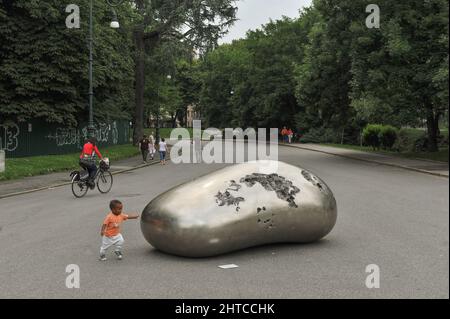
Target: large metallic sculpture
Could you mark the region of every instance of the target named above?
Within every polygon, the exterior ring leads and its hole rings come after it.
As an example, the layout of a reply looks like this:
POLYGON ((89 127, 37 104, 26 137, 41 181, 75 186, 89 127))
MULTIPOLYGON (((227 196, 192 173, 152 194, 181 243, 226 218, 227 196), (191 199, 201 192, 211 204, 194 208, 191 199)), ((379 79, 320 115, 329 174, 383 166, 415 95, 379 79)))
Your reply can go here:
POLYGON ((225 168, 167 191, 150 202, 144 210, 141 220, 141 228, 145 238, 152 246, 164 252, 176 255, 190 257, 204 257, 217 255, 249 247, 272 243, 306 243, 316 241, 327 235, 335 225, 337 217, 337 208, 335 199, 331 191, 325 183, 309 172, 285 163, 268 161, 256 161, 225 168))

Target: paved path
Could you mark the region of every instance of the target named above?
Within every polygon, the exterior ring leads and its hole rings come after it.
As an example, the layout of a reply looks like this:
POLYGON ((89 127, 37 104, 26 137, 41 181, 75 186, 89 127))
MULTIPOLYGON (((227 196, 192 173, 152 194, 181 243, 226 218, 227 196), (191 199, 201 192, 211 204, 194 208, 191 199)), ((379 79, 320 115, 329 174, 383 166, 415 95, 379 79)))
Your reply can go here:
MULTIPOLYGON (((0 183, 0 198, 18 193, 37 189, 50 188, 70 182, 70 170, 65 172, 53 173, 50 174, 28 177, 18 180, 4 181, 0 183)), ((120 171, 132 169, 138 167, 144 166, 141 155, 115 162, 112 162, 111 170, 114 174, 120 171)))
MULTIPOLYGON (((325 146, 314 144, 293 144, 289 145, 281 145, 327 154, 385 165, 414 170, 420 172, 427 173, 444 177, 449 177, 449 168, 448 163, 415 159, 410 159, 385 155, 383 154, 364 152, 354 150, 325 146)), ((0 198, 25 191, 46 188, 52 188, 70 181, 69 172, 55 173, 44 175, 29 177, 19 180, 8 181, 0 182, 0 198)), ((142 160, 141 156, 134 157, 118 161, 112 164, 112 173, 144 166, 142 160)), ((155 160, 149 164, 158 162, 158 154, 155 160)))
POLYGON ((148 202, 165 190, 226 166, 222 165, 155 165, 117 175, 112 193, 104 195, 92 191, 82 200, 74 199, 68 186, 0 200, 0 298, 338 298, 449 298, 449 190, 448 179, 406 170, 300 149, 281 147, 279 160, 306 168, 324 179, 334 192, 338 205, 338 222, 333 231, 324 239, 317 243, 305 245, 271 245, 249 249, 213 258, 197 259, 179 258, 155 251, 143 238, 138 221, 129 221, 123 226, 125 259, 121 262, 111 259, 104 263, 97 261, 100 239, 99 231, 101 222, 108 211, 108 202, 114 198, 122 199, 128 212, 141 212, 148 202), (81 289, 72 290, 65 288, 66 268, 70 263, 79 265, 81 273, 81 289), (381 271, 381 288, 370 290, 365 287, 366 267, 370 264, 377 264, 381 271), (236 263, 239 268, 222 271, 218 265, 236 263))
POLYGON ((421 159, 412 159, 377 153, 357 151, 357 150, 348 149, 312 144, 291 144, 290 147, 295 147, 307 150, 315 151, 338 156, 385 165, 404 168, 439 176, 448 177, 449 175, 449 167, 448 163, 421 159))

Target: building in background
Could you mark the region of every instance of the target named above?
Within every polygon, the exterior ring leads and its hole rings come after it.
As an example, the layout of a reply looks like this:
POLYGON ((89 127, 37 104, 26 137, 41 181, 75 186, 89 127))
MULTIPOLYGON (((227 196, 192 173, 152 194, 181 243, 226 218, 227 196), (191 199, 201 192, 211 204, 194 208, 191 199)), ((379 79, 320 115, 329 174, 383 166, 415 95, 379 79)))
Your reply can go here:
POLYGON ((188 128, 192 128, 193 126, 193 121, 196 120, 200 120, 200 113, 197 109, 196 111, 196 107, 192 105, 189 105, 187 108, 187 118, 186 116, 187 122, 187 126, 188 128))

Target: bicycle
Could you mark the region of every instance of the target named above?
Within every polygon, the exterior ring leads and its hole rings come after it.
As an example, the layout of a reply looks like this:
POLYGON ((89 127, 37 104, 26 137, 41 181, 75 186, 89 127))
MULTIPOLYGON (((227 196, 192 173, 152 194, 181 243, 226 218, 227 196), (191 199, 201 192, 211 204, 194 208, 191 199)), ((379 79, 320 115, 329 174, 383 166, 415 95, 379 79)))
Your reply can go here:
POLYGON ((73 195, 77 198, 81 198, 85 196, 90 188, 95 190, 95 184, 100 193, 104 194, 108 193, 112 189, 113 183, 113 177, 110 171, 109 172, 110 167, 108 158, 103 160, 101 160, 95 176, 93 180, 94 181, 94 185, 89 185, 89 173, 85 170, 81 171, 74 171, 70 173, 71 181, 71 186, 73 195))

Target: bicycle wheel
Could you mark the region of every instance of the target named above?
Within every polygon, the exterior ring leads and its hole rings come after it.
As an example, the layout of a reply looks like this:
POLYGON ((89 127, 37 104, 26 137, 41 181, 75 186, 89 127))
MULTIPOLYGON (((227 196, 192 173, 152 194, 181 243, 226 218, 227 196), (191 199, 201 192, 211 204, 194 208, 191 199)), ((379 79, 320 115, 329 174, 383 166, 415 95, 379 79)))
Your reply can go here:
POLYGON ((101 171, 97 180, 97 187, 100 192, 100 193, 104 194, 109 192, 111 190, 113 183, 113 177, 110 171, 101 171))
POLYGON ((79 176, 74 176, 72 180, 72 182, 71 186, 73 195, 77 198, 81 198, 86 195, 87 192, 89 187, 88 186, 85 182, 79 180, 79 176))

